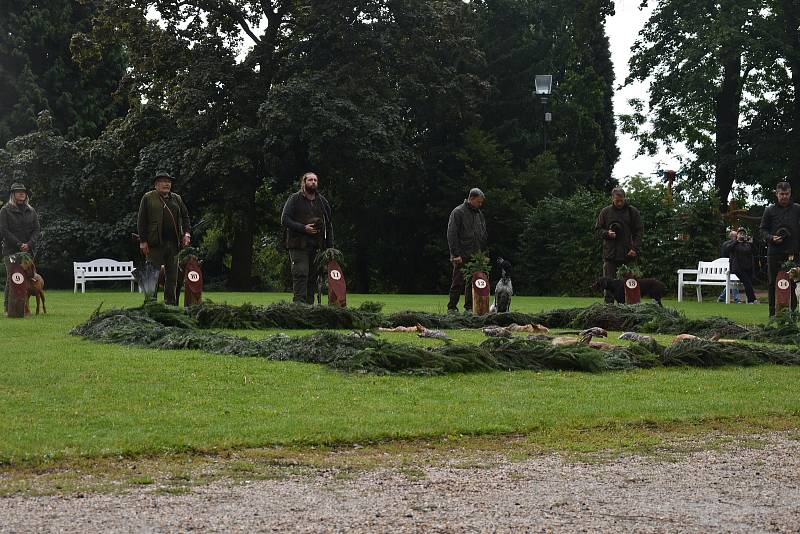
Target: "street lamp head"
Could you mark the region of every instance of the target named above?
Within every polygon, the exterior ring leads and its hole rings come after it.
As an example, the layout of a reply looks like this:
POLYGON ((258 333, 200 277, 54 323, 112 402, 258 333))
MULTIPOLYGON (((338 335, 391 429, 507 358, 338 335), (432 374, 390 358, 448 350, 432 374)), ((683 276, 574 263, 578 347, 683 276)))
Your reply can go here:
POLYGON ((535 75, 535 94, 541 96, 546 96, 551 94, 552 84, 552 75, 535 75))

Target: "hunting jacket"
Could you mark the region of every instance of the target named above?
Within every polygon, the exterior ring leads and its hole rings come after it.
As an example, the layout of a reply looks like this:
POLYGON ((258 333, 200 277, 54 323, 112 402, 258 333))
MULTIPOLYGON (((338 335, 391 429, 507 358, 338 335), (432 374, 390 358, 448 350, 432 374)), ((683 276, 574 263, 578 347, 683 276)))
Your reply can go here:
POLYGON ((474 208, 466 199, 462 204, 453 209, 449 217, 447 229, 447 239, 451 258, 460 257, 470 257, 478 252, 485 251, 488 243, 488 235, 484 216, 480 209, 474 208))
POLYGON ((598 236, 603 241, 603 260, 624 261, 628 259, 627 252, 632 249, 639 255, 643 233, 643 227, 639 212, 636 208, 626 202, 621 208, 617 208, 613 204, 602 209, 598 217, 595 229, 598 236), (610 239, 607 233, 613 223, 618 223, 620 231, 615 231, 616 239, 610 239))
POLYGON ((146 242, 151 247, 157 247, 162 244, 163 224, 175 224, 175 235, 179 243, 183 235, 190 232, 190 223, 186 206, 179 195, 172 193, 164 200, 155 189, 142 196, 138 213, 137 227, 141 242, 146 242), (172 217, 165 208, 165 204, 172 213, 172 217))
POLYGON ((287 200, 282 211, 281 222, 286 231, 285 242, 287 249, 317 249, 333 247, 333 232, 331 218, 331 208, 326 198, 317 192, 313 201, 308 199, 302 191, 298 191, 290 196, 287 200), (305 234, 305 225, 317 223, 321 232, 316 235, 305 234))
POLYGON ((2 255, 6 256, 20 252, 20 245, 27 243, 32 254, 39 237, 40 228, 37 211, 27 204, 17 205, 13 201, 0 208, 0 236, 2 240, 2 255))
POLYGON ((797 254, 800 250, 800 205, 792 202, 788 206, 784 207, 776 203, 767 207, 763 214, 760 226, 761 234, 764 240, 768 245, 768 255, 793 254, 797 254), (791 235, 780 243, 775 243, 771 241, 772 236, 776 235, 780 228, 785 228, 791 235))

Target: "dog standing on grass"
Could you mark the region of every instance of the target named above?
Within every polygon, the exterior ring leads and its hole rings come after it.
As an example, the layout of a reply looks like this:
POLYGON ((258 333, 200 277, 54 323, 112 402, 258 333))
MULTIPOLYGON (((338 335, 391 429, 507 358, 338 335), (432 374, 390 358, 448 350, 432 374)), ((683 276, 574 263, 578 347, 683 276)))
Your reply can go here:
MULTIPOLYGON (((603 291, 610 291, 617 303, 625 303, 624 281, 622 280, 605 277, 600 277, 592 284, 591 289, 596 292, 603 291)), ((666 285, 659 280, 652 278, 637 279, 639 283, 641 296, 643 297, 648 296, 655 300, 658 305, 663 307, 661 300, 666 292, 666 285)))
POLYGON ((44 287, 44 280, 42 276, 37 273, 35 265, 33 261, 29 259, 21 261, 20 266, 24 274, 26 283, 26 292, 27 296, 25 306, 25 314, 30 315, 30 309, 28 303, 31 296, 34 296, 36 300, 36 314, 40 314, 40 303, 42 312, 45 314, 47 313, 45 304, 44 287))
POLYGON ((511 298, 513 295, 513 287, 511 279, 511 263, 502 258, 498 258, 497 263, 501 270, 501 278, 498 282, 495 289, 495 298, 494 303, 490 309, 491 312, 502 313, 508 312, 510 309, 511 298))
POLYGON ((320 305, 322 304, 322 296, 328 294, 328 275, 327 268, 323 267, 318 271, 317 280, 317 304, 320 305))

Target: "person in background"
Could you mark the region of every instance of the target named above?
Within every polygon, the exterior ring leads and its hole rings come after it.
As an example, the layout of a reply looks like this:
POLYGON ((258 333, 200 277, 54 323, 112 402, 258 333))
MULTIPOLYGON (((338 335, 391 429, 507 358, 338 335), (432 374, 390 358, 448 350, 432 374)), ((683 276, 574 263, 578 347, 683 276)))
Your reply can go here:
MULTIPOLYGON (((731 230, 729 234, 729 240, 725 241, 721 246, 720 253, 720 257, 725 258, 730 258, 730 249, 737 241, 737 230, 731 230)), ((732 288, 732 296, 735 303, 740 303, 740 293, 738 287, 734 286, 732 288)), ((718 298, 718 302, 726 302, 726 290, 723 289, 718 298)), ((732 261, 730 263, 731 273, 733 273, 732 268, 732 261)))
POLYGON ((286 232, 286 244, 291 262, 291 271, 293 283, 293 302, 313 304, 316 277, 310 276, 316 255, 320 249, 333 247, 333 232, 331 220, 331 207, 326 198, 318 192, 319 179, 315 173, 307 172, 300 177, 300 188, 287 199, 282 212, 281 223, 286 232))
POLYGON ((739 228, 737 232, 737 240, 729 247, 730 267, 730 272, 738 277, 744 287, 748 304, 758 304, 753 287, 754 265, 754 258, 752 241, 752 237, 748 236, 745 228, 739 228))
POLYGON ((140 250, 147 260, 157 268, 163 265, 165 274, 164 295, 165 304, 178 306, 177 292, 178 262, 179 249, 189 245, 191 240, 188 211, 181 197, 171 191, 173 178, 165 171, 158 171, 154 177, 154 189, 144 194, 141 200, 138 212, 137 225, 140 242, 140 250))
MULTIPOLYGON (((626 201, 625 192, 621 187, 615 187, 611 193, 612 203, 601 210, 596 223, 595 230, 603 245, 603 276, 615 280, 618 268, 624 264, 629 266, 637 260, 643 235, 643 227, 638 209, 632 206, 626 201)), ((614 294, 606 289, 605 303, 614 303, 614 294)))
POLYGON ((2 249, 3 261, 6 268, 6 278, 4 294, 4 310, 7 315, 8 305, 8 292, 10 281, 10 256, 20 252, 25 252, 33 256, 40 232, 40 226, 37 212, 29 203, 29 193, 26 187, 20 183, 14 183, 11 187, 8 202, 0 210, 0 239, 2 239, 2 249))
POLYGON ((469 263, 474 254, 486 251, 488 240, 485 218, 481 210, 485 200, 485 195, 479 188, 472 188, 463 203, 453 209, 449 217, 447 228, 447 238, 450 255, 450 260, 453 268, 451 284, 449 292, 448 312, 455 312, 462 292, 465 298, 464 311, 472 311, 472 288, 465 281, 461 269, 463 265, 469 263))
MULTIPOLYGON (((775 191, 777 202, 767 207, 763 214, 760 226, 761 235, 768 246, 767 253, 769 316, 775 316, 775 281, 778 274, 787 260, 797 261, 800 248, 800 205, 791 201, 791 185, 786 181, 777 183, 775 191)), ((797 299, 795 293, 795 283, 791 282, 791 308, 793 312, 797 307, 797 299)))

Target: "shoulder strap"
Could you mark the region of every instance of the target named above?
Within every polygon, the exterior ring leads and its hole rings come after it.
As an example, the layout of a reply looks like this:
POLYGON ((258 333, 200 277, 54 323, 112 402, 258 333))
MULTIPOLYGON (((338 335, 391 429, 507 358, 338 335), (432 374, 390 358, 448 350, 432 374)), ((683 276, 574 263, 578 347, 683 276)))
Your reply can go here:
POLYGON ((180 236, 176 220, 173 213, 164 200, 161 196, 157 197, 160 199, 164 207, 169 214, 172 221, 174 230, 175 230, 175 235, 179 245, 181 241, 181 236, 180 236))

